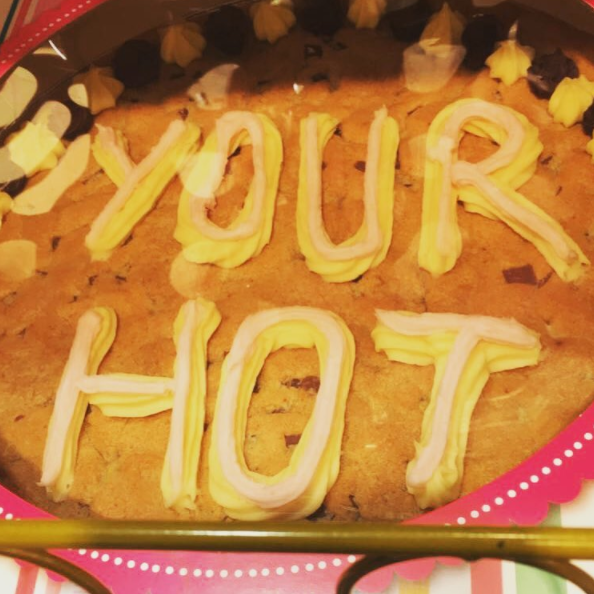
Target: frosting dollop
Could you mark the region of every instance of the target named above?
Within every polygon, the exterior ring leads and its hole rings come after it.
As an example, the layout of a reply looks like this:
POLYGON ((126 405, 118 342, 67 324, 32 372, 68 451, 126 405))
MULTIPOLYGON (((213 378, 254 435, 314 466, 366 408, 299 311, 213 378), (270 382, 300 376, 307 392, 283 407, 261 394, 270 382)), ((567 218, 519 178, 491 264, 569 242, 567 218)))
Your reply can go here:
POLYGON ((105 110, 115 106, 118 98, 122 93, 124 89, 123 83, 116 79, 113 75, 113 70, 109 67, 91 67, 88 71, 78 75, 73 79, 74 85, 69 88, 69 95, 72 100, 79 105, 89 108, 91 114, 95 115, 105 110), (77 84, 82 85, 86 91, 87 103, 85 106, 84 98, 76 87, 77 84))
POLYGON ((254 31, 257 38, 261 40, 266 40, 270 43, 274 43, 280 38, 286 35, 290 29, 295 23, 296 19, 290 2, 281 0, 264 0, 253 4, 250 8, 250 14, 253 21, 254 31))
POLYGON ((129 156, 128 151, 128 142, 123 133, 119 130, 97 124, 98 133, 96 134, 92 144, 92 151, 96 161, 116 186, 120 187, 131 173, 135 165, 129 156))
POLYGON ((582 120, 584 113, 592 104, 594 97, 594 82, 589 81, 585 76, 582 75, 578 78, 565 78, 558 84, 549 101, 548 110, 553 117, 554 121, 562 124, 566 127, 570 127, 582 120))
POLYGON ((162 33, 161 48, 161 58, 167 63, 175 63, 183 68, 187 67, 192 61, 202 56, 203 51, 206 45, 206 41, 202 34, 200 27, 197 23, 185 22, 187 23, 176 24, 168 26, 162 33))
POLYGON ((432 45, 460 45, 462 34, 465 24, 464 19, 460 13, 452 10, 447 2, 444 3, 440 11, 433 15, 426 26, 421 35, 421 41, 425 41, 434 40, 432 45))
POLYGON ((496 51, 487 58, 486 64, 490 69, 490 77, 501 80, 505 85, 510 86, 521 78, 526 77, 534 55, 534 49, 528 46, 524 46, 515 40, 507 40, 500 43, 496 51))
POLYGON ((387 4, 386 0, 351 0, 347 16, 350 21, 355 24, 356 28, 375 28, 386 9, 387 4))

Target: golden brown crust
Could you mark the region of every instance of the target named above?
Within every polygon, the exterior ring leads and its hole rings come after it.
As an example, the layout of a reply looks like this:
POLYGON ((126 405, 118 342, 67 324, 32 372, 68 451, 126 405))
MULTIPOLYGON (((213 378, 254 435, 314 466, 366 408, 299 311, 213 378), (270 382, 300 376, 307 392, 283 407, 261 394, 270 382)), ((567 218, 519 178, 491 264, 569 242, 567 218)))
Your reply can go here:
MULTIPOLYGON (((224 320, 209 345, 207 424, 202 450, 197 510, 183 517, 220 520, 225 514, 209 497, 207 481, 210 429, 222 360, 242 319, 256 310, 287 305, 309 305, 332 310, 344 319, 355 336, 358 355, 348 404, 340 475, 325 504, 327 515, 339 519, 406 519, 420 512, 404 486, 405 468, 413 453, 434 370, 392 363, 373 349, 374 308, 442 311, 512 317, 541 334, 544 358, 537 368, 495 374, 489 380, 472 419, 463 487, 465 494, 504 473, 549 441, 590 403, 594 390, 594 277, 591 269, 577 284, 565 284, 553 273, 540 254, 503 224, 457 210, 465 244, 455 270, 436 280, 418 268, 416 257, 421 215, 423 138, 434 115, 458 97, 479 97, 514 107, 539 127, 545 148, 535 176, 521 190, 559 222, 594 261, 594 169, 584 148, 587 140, 578 127, 567 130, 552 122, 544 102, 532 96, 524 79, 510 88, 490 79, 486 70, 477 75, 460 72, 440 93, 419 96, 404 90, 400 66, 401 46, 385 33, 346 29, 335 37, 347 48, 336 49, 311 36, 296 31, 273 47, 254 43, 241 59, 243 73, 226 109, 245 109, 268 114, 282 133, 285 155, 272 240, 261 255, 234 271, 188 264, 179 256, 180 246, 173 238, 180 182, 172 182, 155 207, 107 262, 91 263, 83 241, 90 223, 115 190, 92 159, 83 180, 65 194, 51 213, 34 217, 9 216, 1 232, 1 239, 26 238, 38 243, 38 275, 19 285, 0 287, 0 463, 3 483, 36 505, 64 517, 91 515, 113 518, 179 518, 163 506, 158 484, 169 431, 169 413, 133 420, 109 419, 93 408, 87 416, 82 432, 73 488, 68 502, 54 505, 36 485, 53 399, 80 314, 97 304, 115 308, 120 321, 117 339, 100 370, 171 375, 174 352, 171 327, 182 301, 198 295, 215 300, 224 320), (363 173, 354 164, 365 159, 368 127, 374 110, 385 104, 400 124, 402 139, 397 173, 393 240, 386 261, 357 282, 329 284, 307 270, 297 244, 295 218, 299 153, 299 120, 312 111, 325 111, 341 119, 342 136, 333 137, 324 156, 324 217, 332 240, 343 241, 361 224, 363 173), (531 264, 542 286, 506 284, 502 270, 531 264), (323 58, 304 58, 304 44, 322 45, 323 58), (295 81, 306 86, 299 96, 292 89, 295 81), (312 84, 311 76, 323 73, 328 79, 312 84)), ((251 469, 273 474, 286 464, 293 450, 284 437, 299 435, 311 411, 316 391, 293 380, 319 374, 315 353, 302 350, 272 354, 266 363, 250 408, 244 451, 251 469)), ((98 122, 122 130, 129 139, 133 159, 142 158, 182 107, 207 134, 221 112, 200 111, 184 95, 188 77, 128 96, 117 109, 102 113, 98 122)), ((239 208, 251 176, 250 149, 231 159, 229 191, 220 197, 213 219, 225 225, 239 208)), ((548 43, 563 46, 589 78, 594 78, 586 38, 541 16, 531 26, 546 24, 548 43)), ((470 137, 463 142, 463 155, 472 161, 494 148, 470 137)), ((216 62, 207 56, 199 66, 203 70, 216 62)))

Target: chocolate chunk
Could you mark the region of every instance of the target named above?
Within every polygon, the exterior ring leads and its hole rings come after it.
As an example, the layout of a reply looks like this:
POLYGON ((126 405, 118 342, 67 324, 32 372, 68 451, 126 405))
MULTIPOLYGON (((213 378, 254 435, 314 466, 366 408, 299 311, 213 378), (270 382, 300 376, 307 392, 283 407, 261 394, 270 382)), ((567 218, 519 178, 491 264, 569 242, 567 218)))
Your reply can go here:
POLYGON ((529 264, 519 267, 504 269, 503 273, 505 280, 508 284, 515 284, 515 283, 532 285, 534 286, 538 285, 538 279, 537 279, 532 265, 529 264))
POLYGON ((244 11, 235 6, 225 6, 211 14, 206 22, 204 32, 208 43, 227 55, 232 56, 236 56, 240 54, 244 47, 251 29, 251 23, 249 18, 244 11))
POLYGON ((311 76, 310 80, 314 83, 322 82, 324 81, 328 81, 329 79, 328 75, 325 73, 319 72, 321 73, 316 73, 311 76))
POLYGON ((71 121, 63 136, 65 140, 71 141, 84 134, 88 133, 94 125, 94 118, 89 109, 81 106, 69 99, 67 100, 63 100, 62 103, 69 109, 71 116, 71 121))
POLYGON ((287 448, 290 446, 296 445, 300 442, 301 434, 297 434, 295 435, 286 435, 284 436, 285 442, 285 444, 287 448))
POLYGON ((366 163, 363 161, 358 161, 354 164, 354 168, 359 171, 361 172, 365 172, 366 168, 366 163))
POLYGON ((179 115, 181 119, 185 121, 188 117, 189 113, 189 111, 187 108, 183 108, 179 110, 178 111, 178 115, 179 115))
POLYGON ((127 88, 138 88, 149 84, 157 80, 159 76, 161 63, 159 50, 157 46, 145 40, 134 39, 126 42, 116 51, 113 61, 113 66, 115 77, 121 81, 127 88))
POLYGON ((323 36, 332 36, 342 27, 345 16, 345 10, 340 0, 302 0, 296 8, 296 17, 301 27, 305 30, 316 35, 323 36))
POLYGON ((58 248, 59 244, 60 244, 61 238, 60 236, 53 236, 51 239, 51 250, 54 251, 58 248))
POLYGON ((389 25, 395 39, 409 43, 414 42, 418 40, 433 11, 424 0, 422 0, 405 8, 388 12, 385 17, 389 25))
POLYGON ((304 59, 315 57, 320 58, 323 56, 323 49, 321 45, 317 44, 306 44, 304 47, 304 59))
POLYGON ((594 129, 594 102, 584 113, 581 125, 584 132, 590 137, 593 135, 594 129))
POLYGON ((127 277, 120 275, 116 275, 115 278, 116 282, 121 283, 125 282, 127 281, 127 277))
POLYGON ((7 193, 11 198, 14 198, 20 194, 24 189, 27 183, 27 177, 23 176, 4 185, 0 185, 0 191, 7 193))
POLYGON ((535 59, 528 70, 527 78, 530 88, 534 95, 540 98, 546 99, 550 98, 559 83, 565 78, 577 78, 579 75, 579 70, 575 62, 564 54, 559 48, 554 53, 543 55, 535 59))
POLYGON ((96 280, 98 275, 94 275, 89 277, 88 278, 88 282, 89 286, 93 286, 96 280))
POLYGON ((484 65, 487 58, 493 53, 496 43, 504 39, 506 33, 502 24, 496 16, 489 14, 480 14, 472 18, 472 19, 465 28, 462 35, 462 44, 466 49, 466 53, 463 64, 472 71, 480 70, 484 65))

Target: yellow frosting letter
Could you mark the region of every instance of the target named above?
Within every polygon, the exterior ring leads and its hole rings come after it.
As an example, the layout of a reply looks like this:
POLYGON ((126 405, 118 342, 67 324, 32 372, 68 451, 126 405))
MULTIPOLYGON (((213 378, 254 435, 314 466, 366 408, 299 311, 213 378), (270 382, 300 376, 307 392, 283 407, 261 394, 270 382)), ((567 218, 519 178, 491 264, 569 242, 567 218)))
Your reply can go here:
POLYGON ((536 365, 540 351, 540 343, 537 335, 514 320, 472 315, 395 312, 377 310, 378 324, 372 333, 376 350, 385 352, 390 360, 410 364, 435 366, 435 377, 430 400, 423 419, 420 442, 415 443, 416 455, 407 467, 407 487, 421 508, 438 507, 456 498, 460 492, 463 473, 463 464, 471 415, 490 373, 536 365))
POLYGON ((97 374, 97 369, 115 339, 117 322, 115 312, 109 308, 96 308, 88 311, 80 318, 73 344, 56 397, 45 447, 41 482, 56 501, 64 499, 72 486, 79 435, 88 405, 97 405, 107 416, 134 417, 147 416, 173 408, 170 436, 161 481, 161 486, 166 506, 180 509, 192 507, 196 494, 196 476, 203 432, 206 385, 206 348, 208 341, 220 322, 220 315, 213 303, 199 299, 186 302, 181 308, 175 323, 175 341, 177 349, 173 378, 152 377, 129 374, 97 374))
POLYGON ((246 318, 236 334, 232 347, 223 365, 215 413, 209 459, 209 485, 212 498, 222 506, 230 517, 243 520, 294 519, 306 517, 317 510, 338 476, 345 409, 354 364, 355 348, 353 336, 342 320, 330 312, 306 307, 288 307, 263 311, 246 318), (319 356, 321 381, 314 408, 288 466, 274 476, 266 476, 250 470, 247 466, 243 452, 243 443, 250 397, 258 375, 268 354, 281 348, 316 348, 319 356))
POLYGON ((270 240, 283 153, 281 136, 271 120, 265 115, 238 111, 227 113, 217 121, 216 130, 208 136, 203 147, 187 167, 183 176, 184 190, 180 199, 175 237, 184 247, 184 257, 189 261, 197 263, 210 263, 226 268, 235 268, 258 255, 270 240), (228 157, 239 145, 252 143, 254 175, 244 206, 234 222, 222 229, 208 218, 208 209, 216 204, 216 192, 224 177, 228 157))
POLYGON ((327 235, 322 215, 322 159, 324 148, 333 134, 339 122, 329 115, 313 113, 301 122, 301 156, 297 211, 297 230, 300 249, 305 257, 308 268, 330 282, 347 282, 359 276, 371 268, 378 266, 385 258, 391 242, 393 221, 395 161, 399 143, 399 130, 396 121, 387 114, 384 108, 376 112, 369 133, 364 185, 364 220, 358 232, 340 245, 335 245, 327 235))
POLYGON ((440 275, 452 269, 461 253, 462 243, 457 221, 456 205, 458 200, 463 202, 467 210, 503 222, 536 247, 559 276, 566 282, 579 278, 589 261, 578 246, 557 222, 516 190, 534 174, 538 156, 542 150, 537 130, 524 116, 510 109, 478 99, 462 99, 441 111, 431 124, 427 139, 427 153, 421 234, 419 252, 419 265, 435 275, 440 275), (501 146, 497 152, 477 164, 457 160, 457 149, 463 131, 491 138, 501 146))

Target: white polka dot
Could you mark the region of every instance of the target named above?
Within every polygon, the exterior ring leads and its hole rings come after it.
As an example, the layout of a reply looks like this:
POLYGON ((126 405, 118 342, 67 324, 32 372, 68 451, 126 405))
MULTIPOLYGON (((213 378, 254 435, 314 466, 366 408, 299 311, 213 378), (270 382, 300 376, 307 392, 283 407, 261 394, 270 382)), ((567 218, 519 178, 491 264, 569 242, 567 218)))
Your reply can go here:
POLYGON ((322 570, 326 569, 327 565, 328 564, 324 561, 320 561, 318 564, 318 568, 322 570))
POLYGON ((205 576, 207 578, 211 578, 213 577, 215 573, 212 569, 208 569, 207 571, 206 569, 205 576))
POLYGON ((67 18, 70 16, 70 13, 64 13, 64 17, 67 18))
POLYGON ((486 504, 485 503, 482 507, 482 511, 486 513, 490 512, 491 508, 490 505, 486 504))
POLYGON ((278 567, 276 570, 276 574, 280 576, 284 574, 284 568, 282 567, 278 567))
POLYGON ((224 569, 222 570, 221 570, 219 574, 221 578, 225 579, 226 578, 228 577, 228 570, 224 569))
POLYGON ((499 506, 501 506, 504 502, 503 498, 499 497, 495 498, 495 504, 499 506))
POLYGON ((594 438, 593 437, 592 433, 588 432, 584 434, 584 439, 588 441, 590 441, 594 438))
POLYGON ((149 564, 145 562, 143 562, 140 566, 140 570, 143 571, 147 571, 149 568, 149 564))
POLYGON ((199 569, 195 569, 193 572, 193 576, 198 578, 199 577, 202 575, 202 571, 199 569))
POLYGON ((240 578, 244 575, 243 574, 242 570, 238 569, 236 571, 235 569, 234 575, 236 578, 240 578))
POLYGON ((159 573, 160 569, 160 566, 158 564, 154 564, 151 569, 153 573, 159 573))
POLYGON ((96 551, 92 551, 91 554, 91 558, 93 559, 97 559, 99 557, 99 553, 96 551))
POLYGON ((188 573, 188 569, 186 568, 180 568, 179 573, 180 576, 186 576, 188 573))
POLYGON ((337 558, 334 558, 332 562, 332 564, 336 567, 338 567, 342 565, 342 563, 341 559, 337 558))
POLYGON ((529 484, 527 482, 524 482, 520 483, 520 488, 523 490, 527 490, 529 488, 529 484))
POLYGON ((530 477, 530 481, 533 483, 538 483, 539 481, 539 477, 535 475, 533 475, 530 477))
POLYGON ((549 475, 551 473, 551 469, 548 467, 543 467, 542 470, 542 474, 547 475, 549 475))
POLYGON ((267 568, 263 568, 261 571, 261 575, 265 577, 268 577, 270 574, 270 570, 267 568))
POLYGON ((108 562, 110 558, 109 554, 106 554, 106 553, 101 556, 101 561, 106 562, 108 562))
POLYGON ((248 573, 249 576, 253 578, 254 577, 256 577, 258 573, 256 569, 250 569, 248 573))
POLYGON ((571 458, 573 455, 573 451, 569 449, 565 450, 564 454, 567 458, 571 458))
POLYGON ((12 520, 14 518, 13 514, 9 513, 8 512, 5 516, 5 519, 8 520, 12 520))
POLYGON ((356 560, 356 556, 352 555, 350 555, 347 557, 347 561, 350 563, 354 563, 356 560))
POLYGON ((290 569, 293 574, 295 574, 299 572, 299 567, 296 565, 292 565, 290 569))
POLYGON ((127 567, 131 569, 133 569, 134 568, 136 564, 134 560, 129 560, 127 563, 127 567))
POLYGON ((466 519, 464 517, 460 517, 457 519, 457 523, 460 525, 462 525, 466 524, 466 519))
POLYGON ((470 514, 472 518, 476 518, 475 519, 479 517, 479 512, 475 510, 472 510, 470 514))
POLYGON ((562 461, 560 458, 556 458, 553 460, 553 464, 556 466, 561 466, 563 462, 562 461))
POLYGON ((515 498, 517 494, 515 490, 512 489, 508 491, 507 494, 510 498, 515 498))
MULTIPOLYGON (((79 549, 79 555, 83 556, 86 555, 87 551, 86 549, 79 549)), ((0 513, 2 513, 1 510, 0 513)))
POLYGON ((122 565, 123 561, 124 560, 120 557, 116 557, 114 560, 114 564, 117 566, 118 566, 122 565))
POLYGON ((575 442, 573 445, 574 449, 579 450, 581 450, 583 448, 583 444, 580 442, 575 442))
POLYGON ((314 565, 311 563, 307 563, 305 566, 306 571, 308 571, 310 572, 314 570, 314 565))
POLYGON ((165 573, 168 575, 172 575, 174 572, 174 568, 171 566, 167 566, 165 570, 165 573))

